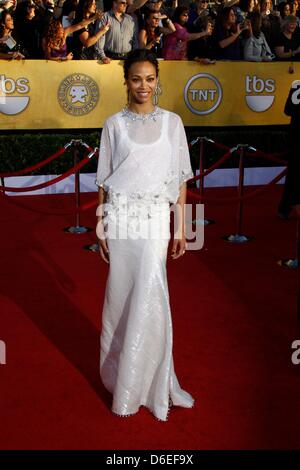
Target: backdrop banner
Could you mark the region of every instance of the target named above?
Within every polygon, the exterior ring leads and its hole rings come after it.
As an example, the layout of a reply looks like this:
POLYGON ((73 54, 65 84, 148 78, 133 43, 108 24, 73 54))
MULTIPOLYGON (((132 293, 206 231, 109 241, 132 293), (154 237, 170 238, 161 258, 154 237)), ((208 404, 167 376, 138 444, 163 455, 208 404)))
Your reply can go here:
MULTIPOLYGON (((96 61, 69 61, 65 62, 43 61, 10 61, 0 60, 0 125, 2 130, 60 129, 101 128, 107 117, 121 110, 126 103, 126 89, 123 76, 122 62, 113 61, 108 65, 101 64, 96 61)), ((300 63, 292 66, 289 62, 273 63, 231 62, 219 62, 214 65, 205 66, 191 61, 160 61, 160 80, 162 93, 159 97, 159 106, 180 114, 185 126, 232 126, 277 125, 286 124, 290 121, 283 113, 284 105, 292 82, 300 78, 300 63)))

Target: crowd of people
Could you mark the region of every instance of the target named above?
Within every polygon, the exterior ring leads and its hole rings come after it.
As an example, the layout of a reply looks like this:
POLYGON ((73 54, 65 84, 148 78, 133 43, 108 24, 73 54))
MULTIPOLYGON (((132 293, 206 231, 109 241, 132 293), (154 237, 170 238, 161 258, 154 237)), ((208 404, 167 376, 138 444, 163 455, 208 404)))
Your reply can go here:
POLYGON ((115 59, 124 60, 130 51, 139 48, 143 48, 154 51, 158 58, 169 60, 197 60, 208 63, 220 60, 273 61, 295 61, 300 60, 300 0, 287 0, 273 5, 271 0, 225 0, 209 3, 205 0, 111 0, 0 0, 0 59, 43 59, 60 61, 76 59, 99 60, 106 64, 115 59))

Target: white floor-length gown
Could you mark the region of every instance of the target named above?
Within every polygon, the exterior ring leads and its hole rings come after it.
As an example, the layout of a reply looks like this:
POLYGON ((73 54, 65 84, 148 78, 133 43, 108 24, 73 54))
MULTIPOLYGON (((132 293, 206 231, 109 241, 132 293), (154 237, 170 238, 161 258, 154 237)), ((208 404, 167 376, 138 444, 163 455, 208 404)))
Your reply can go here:
POLYGON ((134 415, 143 404, 160 420, 167 420, 170 404, 190 408, 194 401, 190 394, 181 389, 174 370, 172 351, 172 325, 166 271, 167 250, 170 237, 170 204, 177 201, 181 184, 193 176, 184 128, 180 116, 157 107, 153 113, 140 115, 125 109, 107 119, 102 131, 96 183, 107 191, 106 217, 105 221, 110 262, 102 319, 100 374, 105 387, 113 394, 112 412, 122 416, 134 415))

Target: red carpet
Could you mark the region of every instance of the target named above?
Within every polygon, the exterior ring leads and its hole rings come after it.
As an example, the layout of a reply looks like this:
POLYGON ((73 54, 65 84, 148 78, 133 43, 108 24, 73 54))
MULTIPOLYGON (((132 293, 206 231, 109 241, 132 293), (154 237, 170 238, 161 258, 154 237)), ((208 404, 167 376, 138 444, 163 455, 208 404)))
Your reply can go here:
MULTIPOLYGON (((291 343, 297 336, 296 307, 298 272, 276 266, 277 259, 295 256, 295 241, 296 219, 281 222, 275 215, 281 187, 246 202, 244 232, 256 238, 250 244, 236 246, 224 242, 220 237, 235 230, 235 209, 232 203, 206 205, 206 216, 215 219, 218 223, 205 229, 205 247, 200 251, 187 253, 181 261, 169 261, 168 271, 174 326, 174 355, 176 372, 183 387, 196 397, 195 409, 172 408, 167 423, 157 421, 145 408, 131 418, 118 418, 110 413, 110 396, 104 389, 99 378, 98 367, 100 318, 107 269, 96 254, 83 250, 81 246, 94 242, 94 233, 79 235, 65 234, 61 228, 74 224, 73 216, 50 216, 27 211, 1 200, 1 243, 0 340, 5 341, 7 349, 7 365, 0 365, 0 449, 299 449, 298 423, 300 419, 300 367, 291 363, 291 343)), ((73 195, 16 198, 31 207, 57 211, 72 207, 73 195)), ((94 226, 94 209, 83 215, 82 220, 86 225, 94 226)), ((231 195, 233 190, 214 190, 207 192, 215 196, 231 195)), ((82 198, 84 202, 95 196, 85 193, 82 198)))

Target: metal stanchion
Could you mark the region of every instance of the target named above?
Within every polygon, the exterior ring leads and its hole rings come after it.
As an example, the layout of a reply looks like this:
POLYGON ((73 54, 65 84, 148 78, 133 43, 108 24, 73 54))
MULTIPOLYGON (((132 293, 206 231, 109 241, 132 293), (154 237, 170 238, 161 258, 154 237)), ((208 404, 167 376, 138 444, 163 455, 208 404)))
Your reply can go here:
POLYGON ((238 195, 239 199, 236 220, 236 233, 222 237, 225 240, 232 243, 240 243, 238 244, 249 242, 254 238, 246 235, 242 234, 243 208, 243 199, 242 199, 244 192, 244 158, 246 149, 254 149, 246 144, 238 144, 237 148, 240 149, 239 172, 239 176, 238 195))
MULTIPOLYGON (((297 315, 298 333, 300 339, 300 271, 298 271, 298 292, 297 311, 297 315)), ((298 239, 299 241, 299 238, 298 239)))
MULTIPOLYGON (((75 226, 68 227, 64 228, 65 232, 76 234, 80 234, 88 232, 92 230, 92 228, 86 227, 80 225, 80 210, 79 212, 80 206, 80 170, 75 171, 75 191, 76 209, 75 222, 75 226)), ((79 162, 79 151, 78 149, 82 142, 81 140, 73 140, 73 146, 74 164, 75 167, 79 162)))
MULTIPOLYGON (((204 157, 204 141, 210 141, 212 140, 205 138, 207 137, 197 137, 200 142, 199 163, 199 172, 200 176, 199 180, 200 198, 200 203, 203 203, 204 189, 204 177, 205 179, 204 170, 204 164, 205 166, 204 157)), ((203 218, 205 219, 195 219, 191 222, 195 225, 202 225, 206 226, 207 225, 214 224, 215 220, 203 218)))
MULTIPOLYGON (((0 178, 1 184, 1 185, 4 189, 5 187, 5 182, 4 177, 2 177, 0 178)), ((5 188, 3 191, 3 195, 7 194, 5 192, 5 188)))
POLYGON ((295 269, 299 267, 300 244, 300 218, 298 217, 297 227, 296 244, 296 256, 295 258, 287 259, 282 259, 278 261, 278 265, 291 269, 295 269))

